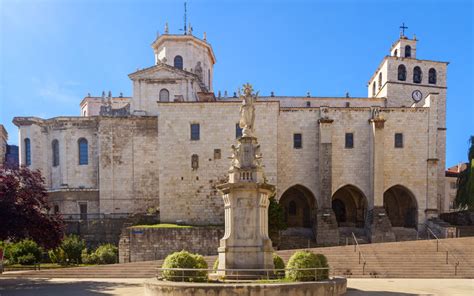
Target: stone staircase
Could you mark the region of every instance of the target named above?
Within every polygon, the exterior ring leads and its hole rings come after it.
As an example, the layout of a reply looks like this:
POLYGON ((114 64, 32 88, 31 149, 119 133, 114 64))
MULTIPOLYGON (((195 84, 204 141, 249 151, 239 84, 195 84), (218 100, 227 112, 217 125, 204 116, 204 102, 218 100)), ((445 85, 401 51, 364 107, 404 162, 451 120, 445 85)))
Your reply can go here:
POLYGON ((289 228, 282 232, 280 236, 279 247, 280 250, 287 250, 294 249, 309 248, 316 247, 316 243, 314 234, 311 228, 295 227, 291 227, 293 228, 289 228))
POLYGON ((351 227, 340 227, 338 228, 339 232, 339 245, 350 245, 354 244, 354 240, 352 234, 353 232, 357 240, 358 244, 365 244, 369 243, 369 241, 365 233, 365 229, 363 228, 351 227))
MULTIPOLYGON (((354 245, 319 248, 314 248, 310 250, 327 256, 331 270, 331 274, 357 278, 369 277, 390 278, 474 278, 474 252, 472 248, 474 244, 474 237, 439 240, 439 247, 437 252, 437 240, 426 240, 360 245, 361 259, 359 264, 359 252, 354 250, 354 245), (458 260, 457 274, 455 276, 455 265, 458 260), (448 264, 446 264, 446 248, 448 252, 448 264)), ((3 273, 0 277, 53 278, 150 278, 155 276, 157 267, 161 266, 163 260, 121 264, 44 270, 37 271, 9 272, 3 273)), ((286 262, 296 250, 276 251, 286 262)), ((211 268, 217 256, 209 256, 205 258, 211 268)))

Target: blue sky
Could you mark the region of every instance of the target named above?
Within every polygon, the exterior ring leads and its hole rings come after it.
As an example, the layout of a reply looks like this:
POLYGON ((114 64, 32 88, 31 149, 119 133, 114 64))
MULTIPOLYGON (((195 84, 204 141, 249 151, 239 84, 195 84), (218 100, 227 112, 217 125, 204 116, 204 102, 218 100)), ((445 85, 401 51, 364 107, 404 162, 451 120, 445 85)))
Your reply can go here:
MULTIPOLYGON (((228 90, 231 94, 240 85, 248 81, 265 96, 274 91, 276 95, 304 96, 308 90, 314 96, 343 96, 347 90, 353 96, 367 96, 366 83, 399 34, 399 26, 403 21, 408 25, 407 35, 411 38, 415 32, 418 39, 417 58, 448 61, 447 166, 466 159, 469 135, 474 135, 473 6, 472 1, 279 1, 207 1, 189 0, 188 5, 188 19, 192 24, 195 35, 201 37, 205 30, 216 55, 214 90, 228 90)), ((170 33, 178 33, 183 24, 183 1, 120 0, 114 1, 71 0, 27 1, 0 0, 0 123, 5 125, 10 135, 10 143, 17 144, 17 128, 11 123, 13 116, 36 116, 47 118, 63 115, 79 115, 79 103, 86 94, 100 95, 103 90, 131 96, 131 84, 127 75, 137 69, 153 65, 154 59, 150 45, 158 31, 162 32, 165 22, 169 23, 170 33)))

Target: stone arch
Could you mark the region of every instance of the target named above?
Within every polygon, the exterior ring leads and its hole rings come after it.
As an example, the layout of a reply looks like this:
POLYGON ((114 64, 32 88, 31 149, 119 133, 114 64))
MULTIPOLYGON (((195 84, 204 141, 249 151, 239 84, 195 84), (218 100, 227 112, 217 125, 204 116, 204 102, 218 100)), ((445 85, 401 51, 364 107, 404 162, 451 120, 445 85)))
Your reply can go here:
POLYGON ((288 227, 304 227, 308 228, 312 226, 313 220, 317 207, 316 200, 313 194, 309 189, 302 185, 295 185, 288 188, 281 196, 279 200, 280 205, 282 205, 285 211, 285 217, 288 227))
POLYGON ((363 192, 357 187, 349 184, 341 187, 333 194, 332 199, 332 208, 336 216, 336 218, 339 227, 343 226, 348 227, 358 227, 360 228, 364 227, 367 210, 367 199, 363 192))
POLYGON ((386 213, 390 220, 393 227, 417 228, 418 212, 418 207, 416 199, 413 193, 409 189, 404 186, 400 185, 395 185, 387 189, 384 193, 383 199, 383 203, 386 213))

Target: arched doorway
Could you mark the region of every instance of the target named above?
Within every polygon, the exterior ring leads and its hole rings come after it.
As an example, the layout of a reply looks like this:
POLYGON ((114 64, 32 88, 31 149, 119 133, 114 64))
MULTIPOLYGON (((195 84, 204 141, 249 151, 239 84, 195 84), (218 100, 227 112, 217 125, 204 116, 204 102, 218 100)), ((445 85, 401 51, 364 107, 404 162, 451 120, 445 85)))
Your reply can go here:
POLYGON ((364 227, 365 219, 367 208, 367 200, 365 196, 360 189, 355 186, 351 185, 346 185, 337 190, 333 195, 332 200, 332 208, 336 216, 336 218, 339 227, 356 227, 360 228, 364 227))
POLYGON ((311 191, 305 187, 301 185, 295 185, 286 190, 282 195, 279 202, 285 210, 285 217, 288 227, 304 227, 308 228, 312 226, 312 219, 316 206, 315 198, 311 191))
POLYGON ((395 185, 387 190, 384 194, 383 201, 384 207, 387 214, 393 227, 417 228, 417 208, 418 210, 416 199, 412 193, 405 187, 400 185, 395 185))

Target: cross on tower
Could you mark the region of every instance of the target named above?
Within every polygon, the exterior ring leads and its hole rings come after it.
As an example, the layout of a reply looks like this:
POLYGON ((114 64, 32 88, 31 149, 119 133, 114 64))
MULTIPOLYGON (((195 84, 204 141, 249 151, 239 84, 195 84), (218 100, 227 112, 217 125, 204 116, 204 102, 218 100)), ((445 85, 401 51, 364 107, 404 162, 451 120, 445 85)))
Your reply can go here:
POLYGON ((405 29, 407 29, 409 28, 405 26, 404 22, 403 21, 402 26, 400 26, 401 31, 400 32, 400 36, 402 37, 406 36, 403 34, 405 33, 405 29))

